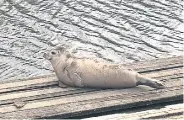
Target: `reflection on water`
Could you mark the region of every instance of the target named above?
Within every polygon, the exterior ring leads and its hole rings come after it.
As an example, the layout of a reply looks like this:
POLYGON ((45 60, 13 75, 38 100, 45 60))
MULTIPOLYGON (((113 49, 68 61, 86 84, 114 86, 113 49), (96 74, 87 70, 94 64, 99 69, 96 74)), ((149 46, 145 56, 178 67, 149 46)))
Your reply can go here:
POLYGON ((73 51, 76 56, 85 57, 94 57, 110 61, 116 63, 123 63, 158 58, 175 55, 182 55, 182 33, 181 29, 183 25, 182 20, 182 1, 168 0, 163 1, 155 0, 109 0, 51 0, 1 0, 0 3, 0 76, 1 80, 49 74, 53 72, 50 64, 48 64, 42 57, 43 52, 55 45, 62 45, 69 46, 69 50, 73 51))

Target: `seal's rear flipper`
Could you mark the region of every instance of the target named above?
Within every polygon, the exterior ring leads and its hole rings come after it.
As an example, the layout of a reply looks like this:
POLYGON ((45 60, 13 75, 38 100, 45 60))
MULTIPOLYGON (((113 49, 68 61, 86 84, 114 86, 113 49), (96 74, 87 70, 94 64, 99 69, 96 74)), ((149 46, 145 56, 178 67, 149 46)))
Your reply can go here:
POLYGON ((137 85, 143 85, 150 86, 151 87, 160 89, 166 87, 159 81, 154 79, 148 78, 139 74, 138 74, 136 78, 137 80, 137 85))

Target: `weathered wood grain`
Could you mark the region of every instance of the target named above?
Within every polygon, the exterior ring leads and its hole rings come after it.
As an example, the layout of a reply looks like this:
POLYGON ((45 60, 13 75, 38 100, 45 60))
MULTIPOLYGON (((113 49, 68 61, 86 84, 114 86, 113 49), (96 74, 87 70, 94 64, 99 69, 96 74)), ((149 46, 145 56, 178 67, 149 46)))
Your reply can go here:
POLYGON ((122 113, 110 115, 101 116, 99 117, 95 117, 83 119, 84 120, 92 120, 96 119, 105 120, 117 120, 124 119, 128 120, 139 119, 168 119, 172 118, 172 120, 174 119, 174 118, 178 120, 178 119, 182 119, 184 118, 183 113, 184 108, 183 104, 179 103, 181 104, 169 105, 168 105, 164 107, 159 109, 154 108, 150 110, 140 111, 141 112, 127 113, 122 113))
POLYGON ((83 95, 79 95, 71 97, 60 98, 56 99, 37 102, 33 102, 27 103, 24 107, 19 109, 19 110, 14 106, 13 105, 1 107, 0 110, 0 117, 3 118, 36 118, 54 116, 59 115, 62 117, 61 118, 91 114, 108 111, 111 110, 116 110, 121 109, 130 108, 136 105, 137 106, 148 105, 150 104, 163 102, 167 100, 167 101, 171 101, 175 100, 182 99, 182 86, 179 86, 175 87, 170 87, 164 90, 148 91, 136 94, 123 94, 123 91, 115 91, 101 92, 83 95))
POLYGON ((138 72, 142 73, 146 72, 155 71, 166 69, 167 69, 171 68, 170 69, 178 67, 182 67, 183 65, 183 57, 181 56, 174 56, 176 57, 166 58, 159 59, 155 60, 157 59, 147 61, 137 62, 125 65, 126 66, 131 68, 135 70, 138 70, 138 72))
MULTIPOLYGON (((179 120, 183 120, 184 119, 184 115, 182 114, 178 114, 180 115, 173 115, 166 117, 166 119, 179 120)), ((161 119, 163 119, 162 117, 161 119)))
POLYGON ((15 80, 14 82, 10 81, 2 82, 0 85, 0 93, 3 93, 13 91, 22 90, 31 89, 43 87, 48 86, 54 85, 58 84, 58 81, 56 76, 52 75, 48 76, 46 76, 38 77, 34 78, 24 79, 24 81, 20 80, 15 80))

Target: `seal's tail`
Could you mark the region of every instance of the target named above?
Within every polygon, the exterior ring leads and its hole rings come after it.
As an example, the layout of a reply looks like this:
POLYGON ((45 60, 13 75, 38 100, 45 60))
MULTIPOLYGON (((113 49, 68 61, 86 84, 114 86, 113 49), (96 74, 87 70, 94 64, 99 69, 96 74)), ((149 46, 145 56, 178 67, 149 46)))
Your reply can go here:
POLYGON ((137 78, 137 85, 144 85, 149 86, 154 88, 158 88, 159 89, 164 88, 164 86, 160 81, 146 77, 142 75, 138 74, 136 80, 137 78))

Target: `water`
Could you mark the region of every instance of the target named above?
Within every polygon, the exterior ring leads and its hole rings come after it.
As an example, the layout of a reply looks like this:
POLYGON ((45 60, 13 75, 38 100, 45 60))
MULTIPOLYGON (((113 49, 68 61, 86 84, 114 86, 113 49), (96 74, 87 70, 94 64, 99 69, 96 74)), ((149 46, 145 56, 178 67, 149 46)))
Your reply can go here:
POLYGON ((14 79, 24 77, 38 76, 53 73, 52 67, 42 56, 45 51, 57 45, 63 45, 68 46, 68 50, 72 51, 75 56, 80 57, 91 57, 99 59, 103 59, 115 63, 130 63, 135 61, 148 60, 156 58, 161 58, 176 55, 182 55, 183 37, 183 22, 182 18, 183 14, 182 9, 182 0, 166 0, 162 1, 156 0, 1 0, 0 3, 0 80, 14 79))

